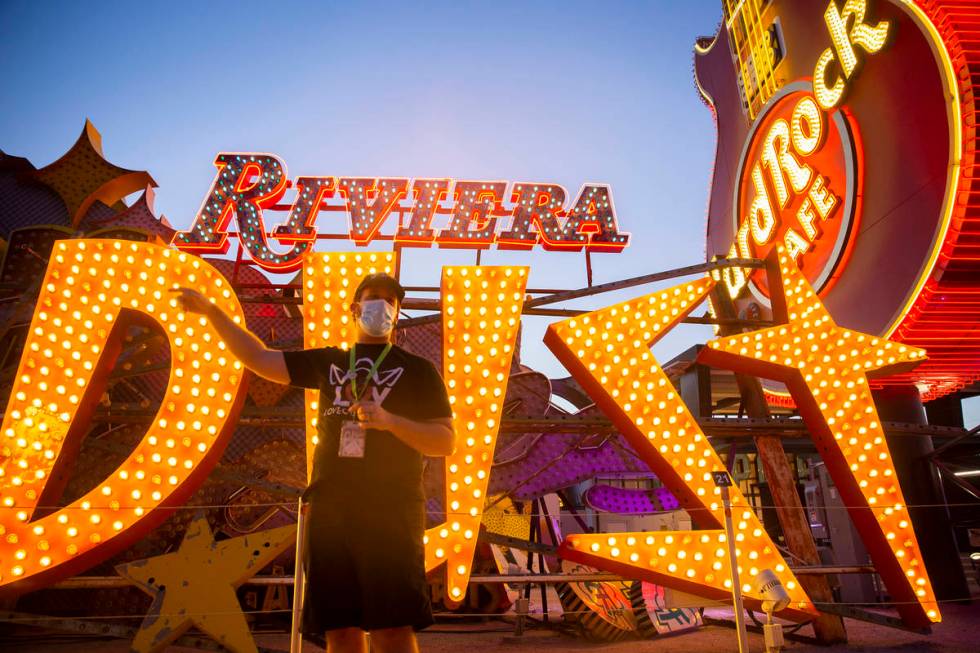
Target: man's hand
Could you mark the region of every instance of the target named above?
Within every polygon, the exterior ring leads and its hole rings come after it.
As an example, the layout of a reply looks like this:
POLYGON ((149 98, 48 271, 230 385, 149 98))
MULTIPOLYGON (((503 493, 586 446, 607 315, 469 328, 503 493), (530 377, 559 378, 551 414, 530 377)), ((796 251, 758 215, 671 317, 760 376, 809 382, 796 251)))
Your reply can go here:
POLYGON ((287 384, 291 381, 282 351, 268 349, 262 341, 242 326, 215 304, 211 303, 201 292, 185 287, 171 289, 176 296, 177 302, 182 311, 205 316, 231 352, 248 368, 260 376, 276 383, 287 384))
POLYGON ((179 305, 183 311, 208 316, 214 308, 214 305, 201 293, 195 290, 184 287, 172 289, 171 292, 177 294, 177 300, 179 305))
POLYGON ((376 402, 363 400, 354 403, 350 409, 351 414, 355 415, 364 428, 388 431, 408 445, 425 455, 432 456, 450 456, 455 450, 455 435, 451 417, 417 421, 393 414, 376 402))
POLYGON ((365 428, 370 429, 391 431, 393 426, 397 420, 396 416, 382 407, 379 403, 373 401, 363 400, 354 403, 351 407, 351 412, 356 415, 357 419, 365 428))

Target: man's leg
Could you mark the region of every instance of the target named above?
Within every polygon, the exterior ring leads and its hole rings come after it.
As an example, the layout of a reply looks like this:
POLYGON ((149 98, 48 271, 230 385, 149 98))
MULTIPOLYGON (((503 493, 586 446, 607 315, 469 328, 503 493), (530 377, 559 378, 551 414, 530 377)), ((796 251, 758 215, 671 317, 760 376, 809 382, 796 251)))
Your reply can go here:
POLYGON ((326 631, 327 648, 327 653, 367 653, 368 650, 365 632, 359 628, 342 628, 326 631))
POLYGON ((410 626, 374 630, 370 633, 372 648, 372 653, 419 653, 414 631, 410 626))

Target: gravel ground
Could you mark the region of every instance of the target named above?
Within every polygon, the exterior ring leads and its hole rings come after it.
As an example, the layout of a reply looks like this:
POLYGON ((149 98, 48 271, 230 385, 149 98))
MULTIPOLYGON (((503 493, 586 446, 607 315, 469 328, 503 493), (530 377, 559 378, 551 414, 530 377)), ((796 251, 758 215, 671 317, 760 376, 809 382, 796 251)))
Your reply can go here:
MULTIPOLYGON (((724 653, 738 651, 734 630, 723 626, 706 626, 694 632, 644 641, 630 641, 613 644, 591 643, 550 630, 537 628, 517 637, 513 634, 512 625, 501 619, 477 624, 439 624, 419 636, 423 653, 495 653, 533 651, 556 653, 592 651, 606 653, 704 653, 724 653)), ((905 653, 916 651, 951 653, 976 653, 980 648, 980 601, 970 605, 947 605, 943 611, 944 621, 936 627, 931 635, 924 636, 853 620, 847 620, 849 644, 830 647, 788 640, 785 650, 795 653, 828 653, 842 651, 861 651, 877 653, 905 653)), ((124 653, 130 650, 128 641, 93 641, 76 638, 56 642, 40 632, 33 634, 25 630, 14 638, 0 638, 0 649, 5 653, 124 653)), ((288 651, 288 635, 261 635, 256 638, 259 645, 269 650, 288 651)), ((754 653, 764 651, 762 635, 749 632, 749 648, 754 653)), ((304 646, 303 653, 315 653, 324 650, 308 642, 304 646)), ((190 653, 197 649, 170 647, 168 653, 190 653)))

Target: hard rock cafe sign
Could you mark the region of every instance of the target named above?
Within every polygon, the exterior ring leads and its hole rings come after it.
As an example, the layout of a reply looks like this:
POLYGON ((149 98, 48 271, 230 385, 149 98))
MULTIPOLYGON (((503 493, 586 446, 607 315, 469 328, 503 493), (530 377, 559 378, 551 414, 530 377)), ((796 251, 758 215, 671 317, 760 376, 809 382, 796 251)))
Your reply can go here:
MULTIPOLYGON (((732 218, 735 237, 728 253, 729 257, 764 258, 776 242, 781 242, 817 290, 827 289, 837 267, 842 267, 852 234, 861 177, 857 146, 860 141, 857 123, 846 112, 833 110, 840 104, 850 79, 856 75, 858 50, 866 57, 878 53, 887 41, 890 25, 886 20, 873 25, 865 24, 866 8, 863 2, 850 2, 841 10, 832 2, 825 13, 831 44, 817 60, 811 81, 801 81, 785 85, 773 95, 753 123, 739 160, 734 191, 732 218), (836 61, 842 75, 828 83, 828 67, 836 61)), ((723 274, 730 297, 737 299, 747 285, 757 300, 769 307, 765 275, 760 270, 749 275, 734 267, 723 274)))
MULTIPOLYGON (((804 83, 785 86, 757 122, 742 157, 734 201, 739 219, 735 229, 736 237, 729 253, 731 257, 764 258, 776 243, 782 243, 816 288, 824 289, 832 282, 834 271, 843 266, 854 221, 858 196, 857 181, 860 177, 859 163, 854 146, 855 128, 840 111, 827 116, 804 83)), ((746 285, 760 303, 769 306, 769 293, 764 272, 760 270, 747 274, 740 268, 728 268, 723 275, 728 292, 733 298, 738 296, 746 285)))
MULTIPOLYGON (((979 7, 938 0, 747 0, 724 3, 724 25, 717 37, 697 43, 695 70, 700 93, 717 118, 718 140, 709 204, 706 251, 708 258, 764 258, 777 243, 786 249, 840 324, 929 349, 930 359, 913 371, 886 381, 918 386, 926 401, 959 389, 980 378, 980 340, 977 336, 980 263, 975 247, 980 199, 976 187, 973 71, 980 58, 972 44, 979 7)), ((771 317, 770 293, 763 271, 734 268, 714 273, 744 317, 771 317)))

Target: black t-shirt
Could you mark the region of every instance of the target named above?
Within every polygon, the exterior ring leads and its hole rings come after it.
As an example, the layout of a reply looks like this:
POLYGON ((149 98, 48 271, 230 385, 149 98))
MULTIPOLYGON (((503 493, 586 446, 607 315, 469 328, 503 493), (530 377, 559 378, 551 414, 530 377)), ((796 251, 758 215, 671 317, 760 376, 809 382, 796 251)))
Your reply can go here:
MULTIPOLYGON (((350 372, 350 352, 338 348, 326 347, 283 353, 291 385, 319 390, 317 427, 318 435, 308 496, 315 499, 375 499, 389 504, 423 500, 422 476, 423 455, 387 431, 367 430, 364 458, 338 457, 341 423, 350 418, 348 410, 353 398, 350 372)), ((356 387, 362 400, 373 400, 392 413, 413 420, 424 420, 451 417, 452 413, 442 378, 432 363, 397 346, 392 347, 373 377, 369 379, 370 370, 386 345, 361 343, 355 346, 356 387)))

